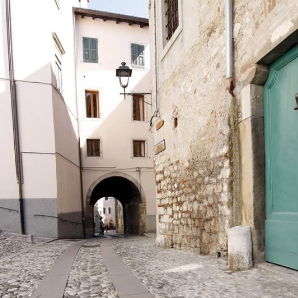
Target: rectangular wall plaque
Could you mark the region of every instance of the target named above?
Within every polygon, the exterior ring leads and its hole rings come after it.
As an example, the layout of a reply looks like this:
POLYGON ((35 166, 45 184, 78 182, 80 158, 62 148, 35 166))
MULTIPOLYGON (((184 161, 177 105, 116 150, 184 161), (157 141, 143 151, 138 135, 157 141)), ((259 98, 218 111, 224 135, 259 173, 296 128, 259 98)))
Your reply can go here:
POLYGON ((163 139, 163 140, 159 142, 159 143, 155 145, 155 155, 156 155, 158 154, 166 149, 165 143, 165 139, 163 139))

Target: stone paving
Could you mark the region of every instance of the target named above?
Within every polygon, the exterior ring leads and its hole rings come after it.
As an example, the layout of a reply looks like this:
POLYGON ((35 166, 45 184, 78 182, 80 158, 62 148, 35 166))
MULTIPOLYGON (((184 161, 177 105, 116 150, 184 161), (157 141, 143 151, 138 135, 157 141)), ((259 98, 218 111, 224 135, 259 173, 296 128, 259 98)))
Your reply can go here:
POLYGON ((71 245, 71 241, 60 240, 52 242, 47 242, 36 244, 26 242, 19 238, 15 238, 5 239, 6 244, 0 247, 4 251, 1 251, 0 255, 5 255, 6 257, 0 259, 0 298, 11 298, 30 297, 35 289, 36 289, 46 274, 52 267, 58 257, 71 245), (19 254, 15 254, 18 249, 19 254))
POLYGON ((30 247, 34 245, 31 241, 27 241, 27 237, 19 237, 12 235, 10 235, 0 234, 0 260, 5 257, 13 253, 15 253, 23 249, 30 247))
POLYGON ((154 246, 154 239, 143 237, 135 237, 126 239, 115 241, 114 248, 121 257, 124 262, 145 285, 150 292, 157 298, 184 298, 188 297, 217 298, 245 298, 260 297, 264 298, 279 297, 298 297, 298 278, 285 274, 258 268, 254 268, 246 271, 238 272, 232 272, 227 268, 227 264, 224 260, 209 256, 202 256, 189 252, 181 251, 173 249, 166 249, 154 246))
POLYGON ((93 297, 116 298, 118 296, 112 283, 110 279, 109 273, 106 267, 103 263, 103 261, 100 250, 100 241, 93 241, 83 245, 77 255, 72 267, 67 285, 64 294, 64 298, 69 298, 80 297, 84 298, 93 297))
MULTIPOLYGON (((125 263, 152 294, 158 298, 186 298, 190 297, 211 298, 245 298, 260 297, 265 298, 298 297, 298 279, 296 274, 288 274, 266 269, 262 266, 241 272, 232 272, 228 270, 225 260, 211 256, 202 256, 189 252, 155 247, 155 237, 140 236, 136 237, 108 238, 113 241, 113 248, 125 263)), ((14 257, 0 262, 0 298, 21 297, 30 297, 47 272, 53 265, 55 261, 72 242, 64 240, 55 241, 31 246, 25 251, 17 255, 10 255, 14 257)), ((72 267, 64 294, 65 298, 84 297, 101 297, 112 298, 119 297, 114 288, 107 269, 104 265, 100 250, 100 242, 108 239, 99 237, 83 245, 79 251, 72 267)))

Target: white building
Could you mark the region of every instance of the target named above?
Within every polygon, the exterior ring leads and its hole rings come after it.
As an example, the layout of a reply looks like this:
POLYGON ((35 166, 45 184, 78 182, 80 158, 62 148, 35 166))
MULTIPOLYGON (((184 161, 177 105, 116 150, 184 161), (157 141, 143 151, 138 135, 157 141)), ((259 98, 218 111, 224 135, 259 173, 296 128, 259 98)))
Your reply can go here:
MULTIPOLYGON (((134 69, 128 92, 150 93, 149 82, 141 86, 149 70, 149 65, 146 61, 149 49, 148 20, 137 24, 137 18, 127 17, 131 25, 114 21, 93 19, 86 15, 91 12, 80 8, 74 11, 73 6, 86 7, 87 1, 36 0, 24 1, 0 0, 0 115, 2 140, 0 150, 1 178, 0 199, 0 230, 50 237, 80 237, 92 235, 93 223, 93 206, 98 198, 105 196, 112 196, 120 200, 125 207, 124 213, 135 220, 132 224, 127 222, 128 232, 132 232, 132 227, 137 227, 133 232, 137 233, 154 228, 155 212, 153 165, 151 153, 152 143, 148 131, 149 111, 144 112, 144 121, 135 121, 131 120, 132 97, 127 95, 124 101, 122 91, 115 75, 115 70, 123 60, 130 66, 129 51, 123 41, 144 45, 145 59, 145 67, 138 71, 134 69), (96 38, 99 42, 96 46, 96 63, 84 62, 83 53, 83 36, 87 50, 93 51, 91 44, 96 38), (131 152, 133 140, 140 141, 139 148, 146 149, 145 157, 133 157, 131 152), (85 107, 85 95, 97 98, 89 104, 87 113, 85 107), (104 30, 94 24, 106 25, 104 30), (108 44, 108 37, 114 37, 113 41, 108 44), (86 13, 85 19, 77 15, 86 13), (147 22, 147 27, 139 28, 147 22), (121 38, 117 37, 117 29, 121 38)), ((146 100, 151 100, 148 93, 146 100)))
POLYGON ((110 221, 112 221, 113 225, 115 225, 116 219, 116 214, 115 203, 116 199, 112 197, 104 197, 97 201, 97 202, 94 206, 94 214, 102 218, 105 225, 109 224, 110 221))
POLYGON ((77 92, 80 129, 80 141, 83 178, 83 195, 86 200, 85 218, 87 231, 92 230, 93 224, 93 206, 99 198, 111 196, 119 200, 123 204, 125 232, 130 233, 140 233, 146 230, 155 230, 155 185, 153 165, 153 145, 152 136, 149 130, 149 124, 151 112, 150 70, 150 54, 148 20, 139 18, 77 8, 75 11, 77 92), (133 69, 125 97, 115 74, 116 70, 124 60, 133 69))

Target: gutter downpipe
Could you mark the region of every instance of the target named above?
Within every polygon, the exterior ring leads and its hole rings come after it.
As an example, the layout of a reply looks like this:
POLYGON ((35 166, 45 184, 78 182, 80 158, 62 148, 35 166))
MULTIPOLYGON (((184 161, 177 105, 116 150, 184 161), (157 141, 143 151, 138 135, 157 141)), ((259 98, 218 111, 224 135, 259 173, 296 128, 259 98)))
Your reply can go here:
MULTIPOLYGON (((157 9, 156 0, 153 0, 154 4, 154 8, 153 6, 154 12, 154 49, 155 69, 155 110, 153 115, 150 120, 150 130, 152 126, 153 126, 152 121, 154 117, 160 117, 159 113, 158 102, 158 84, 159 72, 157 62, 158 64, 157 45, 157 12, 156 14, 157 9)), ((159 219, 156 211, 156 216, 155 220, 156 226, 155 228, 156 232, 156 236, 160 236, 160 230, 158 229, 159 223, 159 219)), ((157 212, 158 208, 157 200, 155 202, 156 210, 157 212)), ((155 191, 156 193, 156 188, 155 191)))
POLYGON ((17 104, 17 97, 15 80, 14 75, 13 53, 12 42, 11 16, 11 11, 10 0, 6 0, 6 16, 7 38, 7 44, 9 68, 9 76, 11 97, 12 119, 13 128, 14 146, 15 159, 16 175, 19 191, 20 220, 21 226, 21 234, 25 234, 24 214, 23 201, 23 192, 22 185, 23 181, 22 172, 22 165, 20 148, 19 133, 18 113, 17 104))
POLYGON ((158 101, 157 96, 158 98, 158 79, 157 60, 157 35, 156 24, 157 20, 156 15, 156 2, 157 1, 153 0, 154 4, 153 11, 154 9, 154 17, 153 15, 154 21, 154 46, 155 68, 154 66, 155 74, 155 110, 150 120, 150 130, 152 127, 152 122, 154 118, 159 116, 158 101))
POLYGON ((233 92, 234 88, 233 71, 233 5, 232 0, 225 0, 225 21, 226 43, 226 89, 234 98, 234 94, 233 92))
POLYGON ((80 192, 81 200, 82 217, 83 231, 83 239, 87 238, 86 237, 85 228, 85 213, 84 208, 83 187, 82 166, 82 157, 80 145, 81 138, 80 137, 80 129, 79 112, 78 105, 77 84, 77 78, 76 57, 76 18, 74 13, 74 9, 72 9, 73 17, 73 25, 74 45, 74 64, 75 84, 75 92, 77 121, 78 137, 78 146, 79 160, 80 180, 80 184, 81 194, 80 192))
POLYGON ((155 54, 154 52, 155 58, 155 94, 156 92, 155 105, 156 103, 155 110, 156 116, 157 118, 159 113, 158 104, 158 68, 157 51, 157 32, 156 25, 157 27, 156 21, 157 23, 156 12, 156 1, 154 0, 154 48, 155 54))

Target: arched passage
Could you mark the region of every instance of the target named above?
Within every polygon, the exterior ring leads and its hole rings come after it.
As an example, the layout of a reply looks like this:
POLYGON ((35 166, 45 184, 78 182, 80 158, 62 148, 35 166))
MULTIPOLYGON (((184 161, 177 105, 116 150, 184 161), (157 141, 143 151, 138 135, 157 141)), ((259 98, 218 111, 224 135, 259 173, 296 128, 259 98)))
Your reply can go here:
POLYGON ((146 203, 144 195, 140 185, 137 180, 126 174, 114 172, 102 176, 91 185, 87 194, 85 210, 85 229, 86 237, 91 237, 94 232, 94 214, 93 208, 95 203, 102 197, 114 197, 123 205, 124 229, 124 234, 142 234, 145 230, 146 203))

